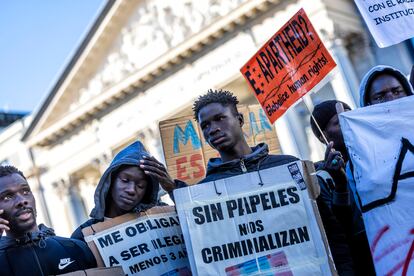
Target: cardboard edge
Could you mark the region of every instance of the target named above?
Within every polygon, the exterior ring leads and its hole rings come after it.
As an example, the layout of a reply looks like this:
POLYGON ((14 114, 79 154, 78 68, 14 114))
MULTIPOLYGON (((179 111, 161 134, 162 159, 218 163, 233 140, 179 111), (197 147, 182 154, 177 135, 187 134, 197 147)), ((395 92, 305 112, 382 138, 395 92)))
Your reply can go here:
POLYGON ((63 274, 58 274, 61 276, 86 276, 91 275, 89 276, 104 275, 109 275, 109 272, 111 276, 121 276, 125 275, 124 270, 123 272, 122 266, 114 266, 109 268, 104 267, 100 267, 83 270, 80 270, 67 273, 63 274))
POLYGON ((304 160, 300 162, 302 162, 304 175, 304 179, 307 186, 309 195, 311 199, 316 200, 319 195, 320 195, 320 188, 315 169, 314 164, 312 161, 306 160, 304 160))
POLYGON ((303 176, 308 189, 308 192, 313 210, 317 223, 319 227, 325 249, 326 253, 327 253, 329 266, 333 275, 337 276, 338 274, 336 267, 334 263, 331 251, 329 245, 325 230, 316 201, 317 198, 320 194, 320 188, 318 180, 316 174, 314 163, 308 160, 301 161, 303 168, 303 176))
POLYGON ((332 254, 329 245, 325 230, 323 224, 317 205, 316 201, 315 200, 311 200, 311 202, 317 223, 319 226, 320 231, 324 245, 328 258, 329 267, 330 267, 332 274, 332 275, 337 276, 339 275, 336 269, 336 267, 334 263, 332 254))

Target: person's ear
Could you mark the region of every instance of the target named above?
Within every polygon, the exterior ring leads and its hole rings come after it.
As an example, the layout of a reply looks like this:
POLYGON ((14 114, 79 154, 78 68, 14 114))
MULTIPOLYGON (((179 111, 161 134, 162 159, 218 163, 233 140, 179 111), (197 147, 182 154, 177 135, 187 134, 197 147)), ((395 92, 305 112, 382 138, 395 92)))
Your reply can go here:
POLYGON ((244 124, 244 117, 242 113, 238 113, 238 118, 240 126, 241 128, 244 124))

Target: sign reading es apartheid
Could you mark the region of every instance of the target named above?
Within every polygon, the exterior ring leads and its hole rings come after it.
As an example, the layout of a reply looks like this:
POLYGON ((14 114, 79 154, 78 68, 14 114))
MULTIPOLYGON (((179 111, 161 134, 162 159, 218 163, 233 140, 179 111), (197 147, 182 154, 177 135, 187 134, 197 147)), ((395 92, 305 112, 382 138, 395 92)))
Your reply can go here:
MULTIPOLYGON (((187 116, 163 121, 159 124, 162 141, 164 154, 166 160, 168 171, 172 178, 179 179, 189 184, 193 184, 205 177, 206 164, 211 157, 217 157, 218 153, 207 144, 202 136, 202 132, 197 123, 192 116, 187 116)), ((275 128, 268 120, 263 111, 259 105, 254 105, 244 106, 242 105, 238 107, 239 112, 243 114, 245 123, 243 127, 244 135, 249 145, 256 145, 257 143, 264 142, 268 144, 270 153, 275 154, 280 153, 280 149, 275 128)))
POLYGON ((353 166, 353 174, 356 184, 355 197, 358 204, 360 205, 377 275, 414 275, 414 265, 410 264, 414 256, 414 213, 412 209, 414 198, 414 123, 412 119, 414 115, 414 95, 389 102, 374 105, 339 114, 340 123, 344 138, 353 166))
POLYGON ((335 273, 323 229, 314 199, 317 197, 316 179, 308 173, 313 170, 313 165, 299 161, 285 165, 201 184, 174 190, 174 196, 193 275, 331 275, 335 273))
POLYGON ((378 46, 382 48, 390 46, 414 37, 414 28, 411 27, 414 25, 414 1, 410 0, 354 0, 367 25, 378 46))
POLYGON ((336 65, 336 64, 322 42, 303 9, 300 9, 286 24, 269 39, 266 43, 240 70, 265 112, 270 121, 274 123, 280 116, 286 112, 289 107, 308 92, 326 76, 336 65))
POLYGON ((184 276, 191 275, 190 267, 178 216, 173 207, 155 207, 146 211, 140 215, 131 213, 109 220, 95 224, 82 230, 85 236, 85 239, 96 258, 99 266, 113 267, 114 266, 122 266, 123 270, 126 275, 137 275, 172 276, 177 275, 184 276))

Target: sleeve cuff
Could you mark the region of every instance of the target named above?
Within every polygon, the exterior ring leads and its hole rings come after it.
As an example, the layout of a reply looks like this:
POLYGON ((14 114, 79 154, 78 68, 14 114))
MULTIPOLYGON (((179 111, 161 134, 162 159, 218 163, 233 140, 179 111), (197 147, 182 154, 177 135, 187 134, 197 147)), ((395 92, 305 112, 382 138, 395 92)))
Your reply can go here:
POLYGON ((175 201, 173 193, 174 190, 179 188, 188 187, 188 184, 187 184, 183 181, 176 179, 174 179, 174 182, 176 186, 175 189, 169 192, 168 193, 172 201, 175 203, 175 201))

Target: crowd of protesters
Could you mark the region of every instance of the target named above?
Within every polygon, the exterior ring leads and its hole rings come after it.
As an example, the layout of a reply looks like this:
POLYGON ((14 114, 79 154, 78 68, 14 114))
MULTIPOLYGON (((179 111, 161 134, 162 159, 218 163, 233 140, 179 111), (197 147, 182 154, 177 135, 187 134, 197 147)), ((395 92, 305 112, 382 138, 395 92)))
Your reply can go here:
MULTIPOLYGON (((85 242, 81 229, 130 212, 139 212, 161 204, 158 199, 159 183, 171 196, 174 189, 188 186, 183 181, 171 179, 164 165, 149 154, 140 142, 135 142, 118 153, 97 184, 94 198, 95 206, 90 215, 91 219, 82 224, 75 230, 70 238, 56 236, 51 228, 37 224, 35 199, 23 173, 13 166, 0 166, 0 231, 5 233, 0 240, 0 263, 1 275, 55 275, 95 267, 97 263, 85 242)), ((340 275, 376 275, 367 239, 360 209, 352 192, 355 188, 355 182, 351 172, 349 158, 338 120, 338 112, 345 112, 351 109, 348 104, 335 100, 328 100, 315 106, 310 121, 314 135, 326 146, 325 159, 315 163, 321 193, 317 199, 317 203, 334 261, 340 275)), ((270 155, 267 144, 247 145, 242 128, 245 119, 237 109, 238 100, 230 91, 210 90, 206 94, 198 98, 193 106, 194 116, 202 131, 205 141, 219 153, 219 157, 209 160, 205 177, 199 184, 278 166, 299 160, 295 156, 283 155, 270 155)), ((412 95, 413 89, 407 78, 397 69, 387 66, 376 66, 365 75, 360 86, 360 97, 361 107, 372 105, 412 95)))

